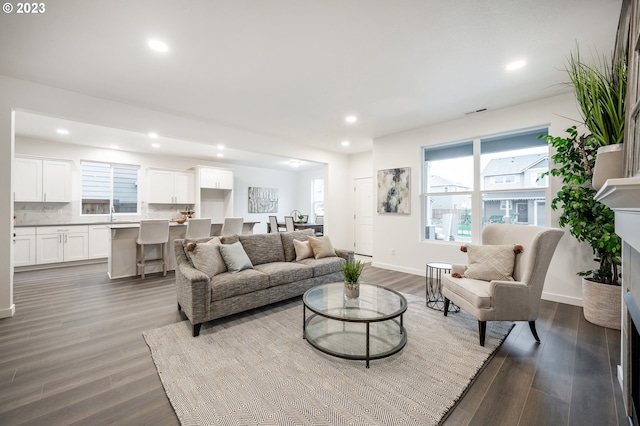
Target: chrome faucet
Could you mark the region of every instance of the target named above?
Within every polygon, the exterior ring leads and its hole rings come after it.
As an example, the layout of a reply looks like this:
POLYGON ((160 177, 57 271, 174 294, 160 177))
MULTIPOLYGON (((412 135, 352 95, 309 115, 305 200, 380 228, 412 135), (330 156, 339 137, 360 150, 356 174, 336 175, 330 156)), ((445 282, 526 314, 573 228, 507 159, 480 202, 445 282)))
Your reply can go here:
POLYGON ((110 222, 113 222, 113 214, 115 213, 115 209, 113 205, 110 208, 110 222))

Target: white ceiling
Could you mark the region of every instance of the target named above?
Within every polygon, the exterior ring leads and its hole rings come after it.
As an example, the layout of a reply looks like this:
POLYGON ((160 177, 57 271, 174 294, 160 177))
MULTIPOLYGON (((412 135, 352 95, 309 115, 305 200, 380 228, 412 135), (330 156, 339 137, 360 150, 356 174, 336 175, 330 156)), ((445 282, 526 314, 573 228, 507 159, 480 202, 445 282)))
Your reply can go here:
MULTIPOLYGON (((373 138, 461 117, 468 112, 484 108, 493 110, 566 92, 564 66, 568 53, 579 43, 584 56, 611 53, 622 0, 324 0, 196 0, 182 1, 154 0, 116 1, 60 0, 46 2, 46 13, 39 15, 0 14, 0 74, 183 116, 275 137, 282 141, 348 153, 371 150, 373 138), (146 42, 153 37, 167 42, 170 51, 163 54, 149 50, 146 42), (527 65, 516 72, 507 72, 504 65, 516 59, 526 59, 527 65), (353 124, 345 123, 344 116, 355 113, 359 120, 353 124), (347 149, 339 143, 344 140, 352 142, 347 149)), ((233 152, 233 137, 220 134, 219 139, 233 152)))

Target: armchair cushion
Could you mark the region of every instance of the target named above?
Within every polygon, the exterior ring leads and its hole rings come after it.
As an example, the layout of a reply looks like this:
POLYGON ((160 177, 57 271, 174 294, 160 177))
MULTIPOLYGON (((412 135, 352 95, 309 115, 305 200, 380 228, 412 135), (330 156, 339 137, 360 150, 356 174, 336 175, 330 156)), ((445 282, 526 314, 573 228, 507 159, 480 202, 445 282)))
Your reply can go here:
POLYGON ((513 281, 513 273, 516 256, 514 249, 514 245, 479 245, 467 244, 466 247, 468 256, 469 264, 463 275, 466 278, 488 281, 494 280, 513 281))

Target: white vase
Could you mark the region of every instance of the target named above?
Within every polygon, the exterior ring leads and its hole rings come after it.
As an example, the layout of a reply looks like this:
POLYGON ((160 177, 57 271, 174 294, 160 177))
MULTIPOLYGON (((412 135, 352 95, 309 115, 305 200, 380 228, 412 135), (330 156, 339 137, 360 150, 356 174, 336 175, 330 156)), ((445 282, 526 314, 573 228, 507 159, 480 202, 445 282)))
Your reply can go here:
POLYGON ((608 179, 619 178, 625 177, 624 176, 623 144, 614 144, 601 147, 598 149, 592 179, 592 186, 596 191, 600 189, 608 179))

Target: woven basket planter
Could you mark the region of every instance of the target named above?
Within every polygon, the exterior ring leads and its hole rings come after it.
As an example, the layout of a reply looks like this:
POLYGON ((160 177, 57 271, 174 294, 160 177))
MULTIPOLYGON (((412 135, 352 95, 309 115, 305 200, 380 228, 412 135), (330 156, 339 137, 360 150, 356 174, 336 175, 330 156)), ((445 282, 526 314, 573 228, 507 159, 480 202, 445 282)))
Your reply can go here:
POLYGON ((621 286, 617 286, 598 283, 582 278, 582 284, 584 318, 588 321, 599 326, 621 330, 621 286))

